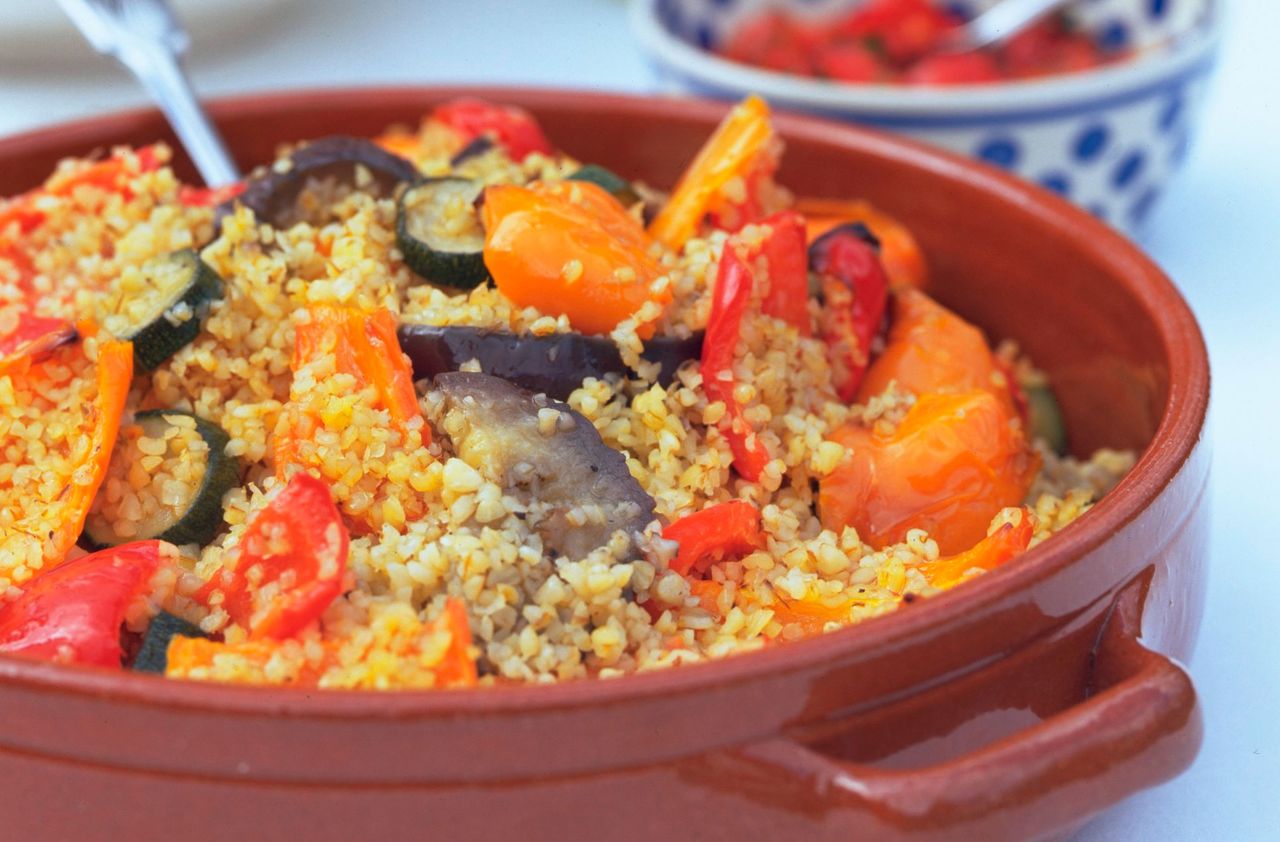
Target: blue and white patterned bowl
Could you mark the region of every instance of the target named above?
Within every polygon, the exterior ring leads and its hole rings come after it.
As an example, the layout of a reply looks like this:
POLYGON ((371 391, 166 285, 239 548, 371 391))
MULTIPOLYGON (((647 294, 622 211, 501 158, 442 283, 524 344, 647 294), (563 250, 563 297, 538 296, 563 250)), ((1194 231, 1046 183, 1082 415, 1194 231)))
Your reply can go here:
MULTIPOLYGON (((1082 0, 1075 6, 1079 19, 1100 41, 1139 49, 1137 58, 1089 72, 1030 81, 928 88, 828 82, 754 68, 720 58, 709 51, 742 20, 766 10, 786 8, 800 15, 818 17, 859 4, 854 0, 632 0, 632 30, 663 79, 674 88, 731 100, 755 91, 775 105, 880 127, 988 161, 1059 193, 1130 234, 1139 234, 1158 196, 1185 156, 1217 53, 1222 15, 1218 0, 1082 0)), ((996 0, 972 0, 948 5, 975 13, 996 0)))

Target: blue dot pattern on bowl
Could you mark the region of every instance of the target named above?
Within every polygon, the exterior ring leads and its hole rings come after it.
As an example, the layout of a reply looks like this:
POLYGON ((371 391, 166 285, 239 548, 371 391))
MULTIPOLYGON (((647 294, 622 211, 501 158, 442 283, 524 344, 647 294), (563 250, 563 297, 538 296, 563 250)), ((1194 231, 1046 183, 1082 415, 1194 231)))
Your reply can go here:
POLYGON ((1140 151, 1135 150, 1124 157, 1112 172, 1111 179, 1112 185, 1117 189, 1122 189, 1131 184, 1141 173, 1146 163, 1144 154, 1140 151))
POLYGON ((1105 50, 1112 51, 1118 51, 1127 47, 1130 42, 1130 35, 1128 26, 1122 21, 1117 20, 1109 23, 1100 31, 1096 39, 1099 46, 1105 50))
POLYGON ((1173 130, 1177 125, 1184 109, 1184 104, 1181 92, 1171 98, 1160 114, 1158 124, 1160 129, 1165 132, 1173 130))
POLYGON ((975 150, 976 157, 993 165, 1007 169, 1016 167, 1021 155, 1018 143, 1010 137, 994 137, 984 141, 975 150))
POLYGON ((1065 197, 1070 197, 1071 191, 1071 179, 1066 173, 1060 172, 1053 172, 1041 176, 1039 180, 1040 185, 1049 190, 1065 197))
POLYGON ((1137 199, 1131 206, 1129 210, 1130 221, 1135 225, 1141 225, 1149 214, 1152 207, 1159 196, 1160 191, 1158 187, 1152 186, 1142 192, 1137 199))
POLYGON ((1072 154, 1077 161, 1084 163, 1096 160, 1105 150, 1110 138, 1110 131, 1106 124, 1099 123, 1091 125, 1082 131, 1075 142, 1072 154))
MULTIPOLYGON (((1076 201, 1098 217, 1133 232, 1150 216, 1165 180, 1181 164, 1189 147, 1193 124, 1211 62, 1206 62, 1130 96, 1122 90, 1116 97, 1060 108, 1048 107, 1038 114, 950 116, 944 114, 918 119, 898 119, 866 113, 846 114, 840 108, 812 109, 826 116, 864 121, 960 151, 1020 175, 1076 201)), ((1163 41, 1216 4, 1218 0, 1091 0, 1073 6, 1077 22, 1103 45, 1139 50, 1163 41)), ((651 0, 655 18, 669 33, 694 46, 715 47, 745 21, 769 10, 793 9, 802 15, 817 15, 854 5, 853 0, 651 0)), ((673 78, 688 90, 724 98, 737 98, 746 93, 679 72, 673 78)), ((972 16, 998 0, 938 0, 942 4, 972 16)), ((773 103, 780 109, 796 106, 783 100, 773 103)))

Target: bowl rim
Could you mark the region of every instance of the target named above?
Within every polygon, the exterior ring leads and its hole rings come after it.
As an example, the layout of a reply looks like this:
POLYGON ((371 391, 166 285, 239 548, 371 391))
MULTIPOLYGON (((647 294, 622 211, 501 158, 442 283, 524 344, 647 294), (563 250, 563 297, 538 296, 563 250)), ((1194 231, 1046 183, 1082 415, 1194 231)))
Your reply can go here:
MULTIPOLYGON (((1052 540, 1030 549, 1017 565, 1006 566, 912 606, 814 638, 688 666, 631 674, 615 679, 440 690, 330 690, 318 691, 173 680, 148 674, 86 666, 70 666, 0 654, 0 683, 38 692, 123 703, 133 707, 252 716, 353 720, 542 714, 701 692, 767 676, 777 680, 823 663, 885 648, 988 607, 1055 575, 1094 550, 1140 515, 1179 474, 1203 435, 1209 396, 1209 360, 1203 336, 1190 307, 1164 272, 1131 241, 1062 198, 990 166, 910 140, 811 116, 785 114, 775 116, 781 134, 819 142, 844 141, 870 157, 887 158, 987 193, 1029 215, 1029 222, 1056 227, 1075 245, 1130 281, 1129 287, 1153 322, 1169 362, 1170 392, 1150 445, 1115 489, 1052 540)), ((517 103, 536 112, 566 103, 648 120, 665 115, 702 120, 712 127, 729 108, 726 103, 573 89, 442 85, 300 89, 217 98, 208 103, 213 119, 250 119, 302 103, 324 106, 339 115, 347 105, 411 97, 426 104, 458 96, 473 96, 517 103)), ((0 160, 14 151, 66 143, 68 139, 120 134, 139 125, 163 124, 158 110, 145 108, 104 113, 0 138, 0 160)))
POLYGON ((908 125, 914 122, 992 123, 1012 119, 1052 118, 1078 112, 1083 107, 1106 107, 1128 103, 1207 72, 1214 65, 1225 24, 1222 2, 1209 0, 1207 20, 1191 32, 1175 40, 1172 48, 1160 48, 1138 58, 1086 72, 1002 83, 915 87, 902 85, 833 83, 753 67, 724 59, 676 37, 661 24, 656 11, 659 0, 630 0, 629 18, 632 34, 650 58, 694 84, 740 95, 752 91, 779 105, 797 106, 823 112, 871 115, 882 124, 908 125))

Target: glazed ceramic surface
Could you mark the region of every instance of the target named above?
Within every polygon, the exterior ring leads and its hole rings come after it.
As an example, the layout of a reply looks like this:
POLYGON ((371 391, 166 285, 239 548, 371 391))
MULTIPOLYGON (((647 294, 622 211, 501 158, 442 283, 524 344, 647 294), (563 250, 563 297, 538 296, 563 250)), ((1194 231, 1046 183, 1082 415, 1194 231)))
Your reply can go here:
MULTIPOLYGON (((1127 233, 1135 234, 1186 155, 1215 59, 1221 13, 1215 0, 1093 0, 1074 4, 1082 24, 1103 44, 1148 51, 1135 60, 1090 73, 1026 82, 924 89, 899 86, 838 84, 766 71, 721 59, 706 50, 722 42, 741 21, 767 10, 785 9, 802 16, 819 17, 860 4, 861 0, 633 0, 632 29, 660 74, 676 89, 733 100, 755 90, 775 104, 899 132, 1002 167, 1068 198, 1127 233)), ((995 0, 974 0, 952 4, 972 12, 988 7, 995 0)))
MULTIPOLYGON (((1053 378, 1077 453, 1105 445, 1140 449, 1140 463, 1115 491, 1075 524, 1007 567, 885 617, 814 639, 709 664, 609 680, 548 686, 385 694, 215 686, 0 657, 0 813, 4 838, 99 840, 128 838, 345 840, 370 838, 705 839, 1007 839, 1062 836, 1100 809, 1184 770, 1198 749, 1202 726, 1194 689, 1179 662, 1191 653, 1204 595, 1207 361, 1196 322, 1175 289, 1151 262, 1114 232, 1058 198, 986 168, 897 140, 819 121, 783 117, 778 124, 789 145, 780 179, 801 195, 866 197, 911 225, 930 257, 938 296, 997 337, 1015 336, 1053 378)), ((475 89, 467 93, 531 108, 558 146, 633 178, 668 186, 724 112, 720 105, 570 92, 475 89)), ((220 102, 212 109, 243 166, 268 161, 278 143, 333 133, 374 134, 393 122, 410 122, 459 89, 391 89, 281 94, 220 102)), ((157 113, 138 112, 83 121, 0 141, 0 194, 37 185, 58 158, 121 142, 139 144, 170 137, 157 113)))

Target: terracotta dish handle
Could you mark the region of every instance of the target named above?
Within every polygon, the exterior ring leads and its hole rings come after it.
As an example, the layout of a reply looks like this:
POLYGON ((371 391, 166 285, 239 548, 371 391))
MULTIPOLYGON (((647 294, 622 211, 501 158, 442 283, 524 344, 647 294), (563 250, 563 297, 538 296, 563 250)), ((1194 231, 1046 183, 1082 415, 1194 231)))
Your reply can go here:
POLYGON ((1088 700, 1021 732, 974 751, 933 766, 908 770, 888 770, 842 761, 795 742, 777 739, 743 751, 757 771, 786 775, 786 790, 824 814, 829 830, 838 831, 848 818, 848 826, 878 828, 875 838, 927 838, 948 831, 976 839, 1026 839, 1071 829, 1110 803, 1175 776, 1193 761, 1202 737, 1201 715, 1192 682, 1182 667, 1168 657, 1145 648, 1137 639, 1141 589, 1132 586, 1119 597, 1096 647, 1091 695, 1088 700))

